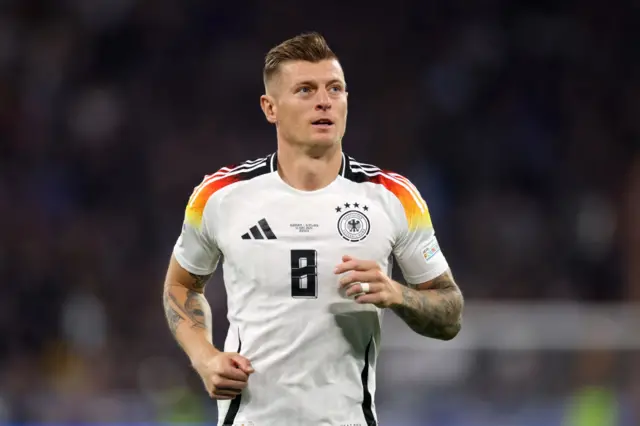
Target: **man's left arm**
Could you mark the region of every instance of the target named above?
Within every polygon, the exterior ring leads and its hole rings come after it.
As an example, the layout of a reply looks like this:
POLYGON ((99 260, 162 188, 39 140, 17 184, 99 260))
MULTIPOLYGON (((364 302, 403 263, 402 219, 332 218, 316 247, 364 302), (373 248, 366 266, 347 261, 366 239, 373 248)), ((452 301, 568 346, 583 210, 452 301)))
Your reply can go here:
POLYGON ((357 303, 368 303, 373 304, 380 308, 390 308, 413 330, 420 335, 441 340, 451 340, 457 335, 461 328, 464 300, 461 292, 454 280, 450 269, 433 279, 410 288, 393 280, 382 271, 376 261, 357 259, 347 255, 342 257, 342 263, 336 267, 335 273, 343 276, 339 280, 340 287, 344 289, 346 296, 353 297, 357 303))
POLYGON ((449 340, 455 337, 461 329, 463 307, 464 303, 462 293, 454 280, 448 263, 438 243, 427 205, 417 189, 409 180, 397 174, 383 172, 377 179, 388 191, 388 198, 386 203, 394 231, 392 253, 400 268, 407 283, 405 286, 393 280, 384 273, 376 262, 344 256, 341 263, 336 269, 336 273, 344 274, 340 279, 341 285, 347 287, 346 295, 355 295, 357 303, 371 303, 381 308, 391 308, 412 330, 421 335, 442 340, 449 340), (365 294, 357 294, 363 290, 365 294), (366 283, 363 289, 361 283, 366 283))
POLYGON ((459 333, 462 323, 462 314, 464 303, 463 296, 453 277, 450 268, 446 272, 431 280, 410 288, 391 280, 391 285, 396 288, 393 294, 400 295, 389 306, 413 331, 424 336, 442 340, 451 340, 459 333))

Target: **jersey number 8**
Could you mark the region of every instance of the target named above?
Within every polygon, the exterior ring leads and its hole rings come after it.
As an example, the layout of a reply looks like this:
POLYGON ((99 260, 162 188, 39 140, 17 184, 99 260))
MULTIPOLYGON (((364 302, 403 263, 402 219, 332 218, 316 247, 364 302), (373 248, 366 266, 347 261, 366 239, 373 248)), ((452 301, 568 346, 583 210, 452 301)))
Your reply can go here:
POLYGON ((313 250, 291 250, 291 294, 293 298, 317 298, 317 251, 313 250))

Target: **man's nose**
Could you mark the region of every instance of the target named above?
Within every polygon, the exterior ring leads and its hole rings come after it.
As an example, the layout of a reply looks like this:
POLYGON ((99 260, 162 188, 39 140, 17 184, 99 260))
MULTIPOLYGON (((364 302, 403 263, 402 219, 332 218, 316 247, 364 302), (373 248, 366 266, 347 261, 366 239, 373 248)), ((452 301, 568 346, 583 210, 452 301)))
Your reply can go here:
POLYGON ((331 107, 331 103, 330 98, 326 90, 321 90, 319 91, 318 92, 318 97, 317 101, 316 110, 326 111, 330 109, 331 107))

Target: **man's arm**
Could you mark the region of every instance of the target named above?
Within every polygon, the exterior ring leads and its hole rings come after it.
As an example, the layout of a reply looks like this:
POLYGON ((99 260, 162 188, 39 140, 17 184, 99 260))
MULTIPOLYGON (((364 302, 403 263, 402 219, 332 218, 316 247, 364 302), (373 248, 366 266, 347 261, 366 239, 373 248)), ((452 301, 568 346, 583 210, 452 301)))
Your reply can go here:
POLYGON ((163 302, 165 314, 171 333, 193 363, 203 355, 211 353, 212 349, 216 351, 212 342, 212 318, 210 306, 203 294, 206 283, 211 275, 201 276, 190 273, 180 266, 175 257, 171 257, 164 285, 163 302))
POLYGON ((402 302, 389 306, 413 331, 424 336, 442 340, 452 340, 461 329, 464 300, 461 292, 454 280, 450 270, 447 271, 434 279, 421 284, 414 289, 400 285, 402 296, 402 302))

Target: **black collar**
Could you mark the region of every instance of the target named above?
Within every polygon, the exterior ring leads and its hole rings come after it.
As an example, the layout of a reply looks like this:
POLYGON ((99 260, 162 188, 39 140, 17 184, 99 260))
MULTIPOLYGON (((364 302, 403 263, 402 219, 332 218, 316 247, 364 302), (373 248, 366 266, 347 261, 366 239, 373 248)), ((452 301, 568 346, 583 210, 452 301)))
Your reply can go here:
MULTIPOLYGON (((342 159, 341 166, 339 171, 339 175, 345 177, 345 173, 348 173, 349 167, 349 157, 342 151, 342 159)), ((271 172, 277 171, 278 167, 277 151, 269 156, 269 163, 271 172)))

